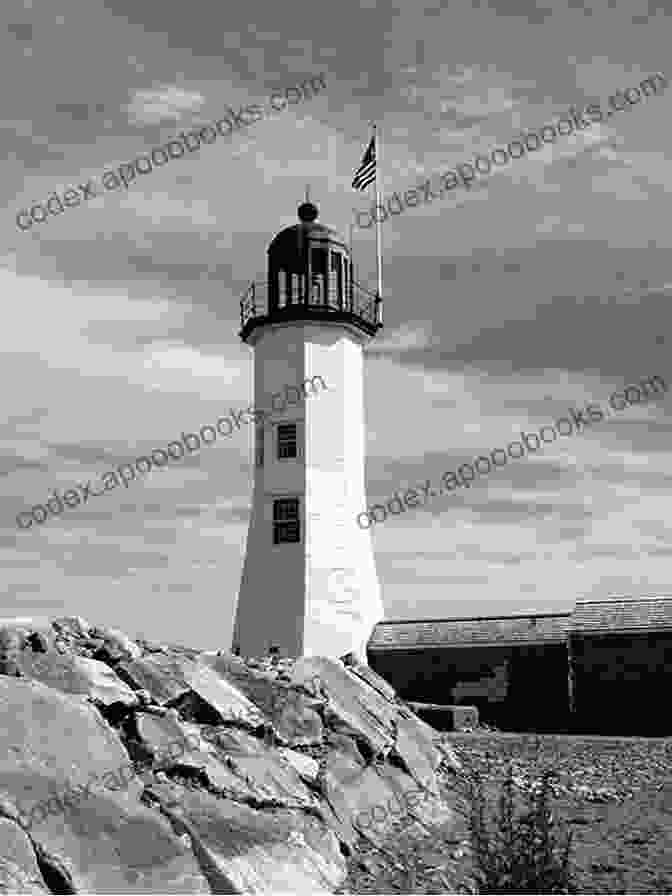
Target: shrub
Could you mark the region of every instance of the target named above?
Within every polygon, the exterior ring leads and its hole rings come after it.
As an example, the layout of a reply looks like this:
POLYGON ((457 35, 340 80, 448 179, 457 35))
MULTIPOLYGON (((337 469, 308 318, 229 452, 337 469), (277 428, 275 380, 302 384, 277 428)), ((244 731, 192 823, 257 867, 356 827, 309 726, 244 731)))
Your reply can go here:
POLYGON ((510 764, 506 775, 498 780, 465 762, 459 772, 444 760, 439 768, 441 789, 446 801, 465 821, 460 832, 451 821, 444 826, 401 825, 388 845, 368 843, 386 859, 385 866, 376 873, 372 893, 443 893, 447 892, 497 894, 512 893, 569 894, 578 892, 570 868, 572 836, 565 826, 558 824, 550 807, 554 771, 547 769, 541 773, 541 779, 530 784, 515 778, 510 764))
POLYGON ((572 833, 562 829, 554 819, 550 806, 552 770, 544 771, 540 782, 524 797, 516 795, 516 786, 510 766, 499 792, 496 811, 488 802, 482 774, 475 770, 469 772, 467 780, 470 806, 468 817, 474 864, 474 871, 481 893, 575 893, 570 868, 570 857, 572 833))

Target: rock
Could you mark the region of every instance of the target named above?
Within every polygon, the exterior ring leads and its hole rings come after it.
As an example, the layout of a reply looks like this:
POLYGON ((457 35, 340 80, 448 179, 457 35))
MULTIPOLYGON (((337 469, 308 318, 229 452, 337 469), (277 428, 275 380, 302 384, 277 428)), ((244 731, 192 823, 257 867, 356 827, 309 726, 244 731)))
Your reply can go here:
POLYGON ((16 629, 6 627, 0 630, 0 651, 4 654, 19 654, 24 647, 25 637, 21 632, 16 629))
POLYGON ((177 659, 157 654, 140 659, 121 663, 114 671, 134 688, 146 690, 159 705, 163 705, 187 693, 190 689, 183 675, 181 664, 177 659))
POLYGON ((224 798, 216 798, 207 793, 197 793, 178 786, 162 789, 152 788, 178 833, 188 833, 201 866, 210 868, 208 876, 212 892, 271 894, 283 893, 310 894, 329 894, 342 883, 346 875, 345 861, 340 852, 337 837, 316 819, 298 812, 279 810, 269 813, 259 811, 224 798))
POLYGON ((234 770, 251 785, 259 796, 290 804, 313 805, 313 796, 295 769, 273 750, 251 735, 235 729, 225 729, 219 734, 216 750, 219 757, 227 757, 232 761, 234 770))
POLYGON ((76 817, 70 816, 65 824, 61 821, 58 827, 47 825, 33 835, 48 860, 56 866, 68 868, 67 882, 72 888, 69 892, 92 893, 209 893, 210 889, 192 851, 173 831, 169 822, 158 813, 123 795, 104 793, 83 805, 76 817))
POLYGON ((0 893, 28 894, 32 896, 39 894, 47 894, 52 892, 47 886, 39 869, 34 851, 30 839, 18 824, 8 819, 0 817, 0 893))
POLYGON ((201 663, 184 661, 182 665, 183 674, 191 689, 219 715, 221 721, 241 721, 253 728, 264 723, 264 717, 256 705, 246 698, 244 694, 218 675, 209 667, 201 663))
POLYGON ((165 653, 167 649, 166 646, 157 642, 149 641, 143 638, 137 638, 136 642, 144 652, 153 653, 165 653))
POLYGON ((52 626, 54 630, 62 635, 77 638, 84 638, 89 636, 91 627, 89 623, 80 616, 67 616, 60 617, 52 621, 52 626))
POLYGON ((149 651, 145 640, 136 645, 115 629, 94 628, 75 616, 55 620, 53 646, 33 637, 37 632, 5 625, 16 634, 0 637, 0 658, 10 656, 24 678, 0 677, 0 856, 0 888, 22 892, 331 893, 346 879, 343 854, 355 848, 359 834, 394 853, 401 818, 410 831, 455 822, 452 811, 438 798, 437 771, 441 762, 450 768, 450 755, 434 749, 434 731, 400 703, 390 686, 364 665, 317 658, 246 663, 230 654, 207 654, 176 646, 149 651))
POLYGON ((376 769, 377 773, 386 783, 389 789, 395 794, 399 811, 402 818, 415 819, 427 830, 436 830, 447 825, 454 829, 457 823, 457 816, 455 811, 443 803, 439 795, 438 782, 433 774, 423 781, 417 782, 391 763, 376 769))
POLYGON ((319 715, 314 708, 321 701, 310 700, 300 688, 291 686, 288 675, 282 673, 282 678, 269 670, 257 671, 257 666, 251 666, 239 659, 230 655, 218 657, 208 657, 208 666, 214 670, 216 674, 257 706, 265 718, 271 721, 280 738, 289 746, 317 746, 323 742, 323 725, 319 715))
POLYGON ((125 790, 113 784, 120 769, 129 767, 129 757, 116 734, 105 724, 94 708, 39 683, 0 678, 0 794, 16 807, 20 824, 29 826, 30 834, 46 863, 64 879, 60 892, 125 892, 208 893, 208 887, 194 858, 174 834, 166 820, 137 802, 141 786, 133 780, 125 790), (76 805, 64 806, 60 798, 68 793, 76 798, 76 805))
POLYGON ((0 632, 0 675, 15 677, 21 677, 21 654, 24 642, 23 634, 13 629, 3 628, 0 632))
POLYGON ((279 755, 283 757, 295 770, 300 775, 302 779, 314 783, 317 779, 319 766, 318 762, 310 757, 291 749, 280 747, 278 750, 279 755))
POLYGON ((96 779, 102 779, 128 761, 129 757, 117 734, 105 724, 98 712, 85 702, 34 681, 0 678, 0 794, 14 802, 21 800, 25 812, 43 799, 52 797, 52 786, 60 794, 67 782, 79 786, 96 779))
POLYGON ((372 766, 362 766, 343 754, 336 752, 328 756, 326 766, 326 796, 336 815, 342 823, 352 825, 360 834, 364 834, 375 843, 382 844, 390 834, 392 818, 388 814, 384 817, 389 820, 382 827, 372 826, 367 823, 368 814, 374 806, 385 806, 388 800, 393 799, 393 793, 376 773, 372 766))
POLYGON ((27 639, 26 643, 33 652, 39 652, 43 653, 48 651, 50 647, 48 639, 40 632, 33 632, 27 639))
MULTIPOLYGON (((136 726, 140 741, 146 752, 155 757, 162 754, 168 757, 168 748, 183 742, 187 743, 187 732, 177 720, 168 716, 160 717, 139 712, 136 716, 136 726)), ((185 753, 189 752, 187 746, 179 755, 183 757, 185 753)), ((178 750, 172 751, 177 754, 178 750)))
POLYGON ((0 629, 6 628, 15 629, 23 633, 26 637, 34 632, 38 631, 48 638, 53 635, 53 630, 52 625, 48 617, 0 617, 0 629))
POLYGON ((150 706, 151 704, 155 702, 148 690, 142 688, 136 692, 136 696, 141 706, 146 707, 150 706))
POLYGON ((185 723, 183 727, 186 733, 187 742, 184 754, 172 762, 165 761, 166 767, 179 765, 180 769, 184 770, 186 776, 195 773, 204 777, 210 787, 223 795, 244 803, 255 805, 273 798, 269 793, 268 789, 261 786, 231 757, 219 748, 219 736, 212 732, 201 736, 198 726, 185 723))
POLYGON ((396 728, 397 736, 391 755, 398 757, 417 783, 429 780, 435 780, 434 775, 441 761, 441 755, 435 747, 432 736, 427 736, 424 730, 415 725, 413 719, 408 719, 400 715, 397 720, 396 728))
POLYGON ((348 669, 349 673, 363 680, 371 687, 378 692, 390 702, 397 703, 397 698, 395 690, 390 684, 367 665, 359 663, 355 663, 348 669))
POLYGON ((124 633, 117 629, 97 626, 91 630, 92 637, 98 641, 102 640, 102 646, 97 649, 102 656, 96 657, 109 662, 116 662, 122 660, 132 660, 139 659, 142 655, 142 649, 124 633))
POLYGON ((281 692, 288 690, 283 688, 282 691, 276 690, 276 695, 281 695, 286 698, 286 702, 276 701, 276 709, 270 714, 275 728, 281 738, 290 746, 301 746, 320 745, 323 740, 323 724, 319 715, 311 706, 306 696, 297 690, 291 688, 286 695, 281 692))
POLYGON ((20 656, 20 669, 25 678, 41 682, 64 693, 89 697, 93 701, 108 706, 114 703, 120 703, 127 706, 135 705, 138 701, 133 691, 104 664, 95 660, 51 651, 35 654, 27 650, 20 656))
POLYGON ((108 706, 114 703, 120 703, 126 706, 136 705, 139 701, 134 692, 110 669, 104 664, 96 660, 77 656, 75 660, 76 667, 83 673, 88 685, 88 695, 93 701, 108 706))
POLYGON ((296 685, 301 685, 318 697, 313 682, 319 679, 321 688, 329 696, 324 718, 329 720, 329 727, 333 730, 365 740, 374 755, 387 755, 395 742, 392 723, 398 715, 398 708, 366 684, 362 679, 351 674, 337 661, 318 657, 297 659, 293 672, 292 682, 296 685))

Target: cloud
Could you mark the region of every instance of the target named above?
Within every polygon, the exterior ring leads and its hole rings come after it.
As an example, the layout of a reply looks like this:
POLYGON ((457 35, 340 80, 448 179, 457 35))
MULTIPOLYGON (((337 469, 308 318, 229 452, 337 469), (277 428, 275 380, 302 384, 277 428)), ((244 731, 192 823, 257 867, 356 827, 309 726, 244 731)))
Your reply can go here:
POLYGON ((431 324, 420 324, 408 322, 389 334, 371 343, 367 348, 367 354, 375 355, 384 354, 388 355, 400 354, 409 349, 420 349, 429 347, 433 341, 431 324))
POLYGON ((205 100, 202 94, 185 90, 175 85, 163 85, 157 89, 137 91, 128 107, 129 122, 133 124, 143 125, 148 124, 155 125, 165 120, 179 120, 183 113, 197 111, 204 104, 205 100))

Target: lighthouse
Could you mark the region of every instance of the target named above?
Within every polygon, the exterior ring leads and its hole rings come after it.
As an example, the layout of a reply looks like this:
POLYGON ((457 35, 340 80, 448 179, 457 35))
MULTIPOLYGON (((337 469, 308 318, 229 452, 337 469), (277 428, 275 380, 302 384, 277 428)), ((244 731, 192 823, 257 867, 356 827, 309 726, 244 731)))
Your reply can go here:
POLYGON ((268 246, 267 282, 251 284, 241 301, 241 339, 254 350, 254 408, 267 413, 255 414, 253 499, 233 635, 233 650, 245 657, 261 657, 271 652, 287 657, 314 656, 340 657, 351 653, 365 663, 368 638, 384 613, 370 532, 356 525, 355 516, 365 508, 365 428, 363 382, 363 349, 382 326, 382 299, 354 281, 350 249, 338 233, 318 222, 318 208, 308 200, 298 207, 298 223, 279 232, 268 246))

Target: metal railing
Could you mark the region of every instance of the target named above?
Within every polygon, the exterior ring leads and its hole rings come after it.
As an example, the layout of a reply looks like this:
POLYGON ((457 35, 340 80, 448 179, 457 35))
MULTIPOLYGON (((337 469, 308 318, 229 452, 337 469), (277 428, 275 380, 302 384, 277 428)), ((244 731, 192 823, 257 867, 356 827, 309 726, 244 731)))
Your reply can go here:
POLYGON ((326 298, 320 282, 313 284, 313 296, 306 296, 304 277, 299 290, 289 294, 280 293, 278 306, 270 307, 268 284, 264 281, 252 281, 240 300, 240 309, 241 331, 252 320, 278 314, 280 316, 286 311, 290 317, 292 310, 306 309, 321 312, 337 312, 351 314, 362 319, 370 326, 377 328, 382 326, 382 301, 376 294, 356 282, 351 283, 342 298, 333 287, 327 289, 326 298))

